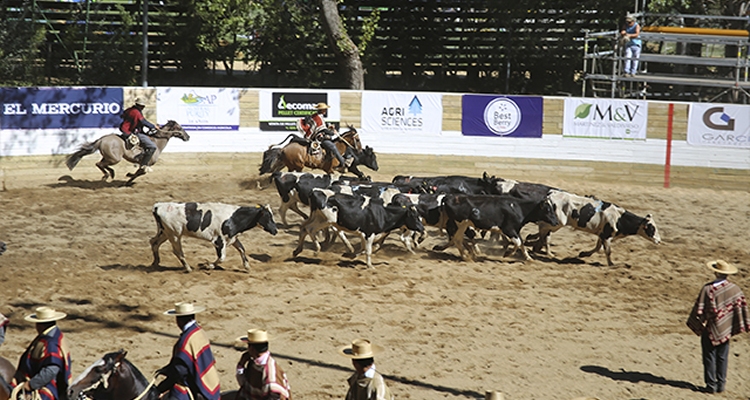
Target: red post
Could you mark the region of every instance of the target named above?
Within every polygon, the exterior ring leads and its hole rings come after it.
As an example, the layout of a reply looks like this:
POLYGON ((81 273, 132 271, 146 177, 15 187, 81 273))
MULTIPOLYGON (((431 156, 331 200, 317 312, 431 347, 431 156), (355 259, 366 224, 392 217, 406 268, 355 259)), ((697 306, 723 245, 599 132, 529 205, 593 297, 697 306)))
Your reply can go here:
POLYGON ((664 177, 664 188, 669 188, 670 184, 671 155, 672 141, 673 128, 673 124, 674 104, 670 102, 668 109, 667 134, 666 158, 665 162, 664 177))

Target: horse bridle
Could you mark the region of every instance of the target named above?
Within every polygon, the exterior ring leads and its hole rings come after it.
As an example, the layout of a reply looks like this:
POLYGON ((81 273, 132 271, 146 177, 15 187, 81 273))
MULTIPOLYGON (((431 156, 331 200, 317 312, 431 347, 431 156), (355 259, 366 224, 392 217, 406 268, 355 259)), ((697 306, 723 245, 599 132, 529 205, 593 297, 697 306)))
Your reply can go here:
POLYGON ((92 391, 96 389, 101 385, 106 389, 108 384, 108 381, 111 375, 120 365, 122 361, 119 361, 114 363, 113 367, 106 372, 102 374, 98 379, 89 386, 79 392, 78 399, 74 400, 81 400, 92 399, 86 394, 92 391))

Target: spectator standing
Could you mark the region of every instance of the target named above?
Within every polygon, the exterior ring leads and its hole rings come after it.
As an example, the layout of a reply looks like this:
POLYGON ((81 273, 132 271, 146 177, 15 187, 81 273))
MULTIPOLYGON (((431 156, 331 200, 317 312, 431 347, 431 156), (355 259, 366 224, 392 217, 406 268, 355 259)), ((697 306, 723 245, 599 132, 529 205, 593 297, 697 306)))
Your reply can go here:
POLYGON ((628 15, 625 20, 626 24, 624 28, 620 32, 624 42, 624 56, 625 58, 623 72, 625 77, 631 77, 637 74, 642 45, 642 41, 640 38, 641 27, 640 26, 632 15, 628 15))
POLYGON ((750 330, 750 317, 745 296, 737 285, 728 281, 727 277, 738 272, 737 268, 723 260, 717 260, 706 263, 707 267, 715 273, 716 279, 712 282, 705 284, 700 292, 688 319, 687 324, 692 331, 701 337, 702 359, 704 370, 705 392, 710 393, 724 392, 726 385, 726 378, 728 365, 729 343, 731 336, 750 330))
POLYGON ((346 346, 339 349, 339 353, 344 356, 351 359, 355 372, 348 380, 349 388, 344 400, 393 400, 394 397, 381 374, 377 372, 374 362, 374 356, 382 351, 382 348, 365 339, 355 339, 350 346, 346 346))

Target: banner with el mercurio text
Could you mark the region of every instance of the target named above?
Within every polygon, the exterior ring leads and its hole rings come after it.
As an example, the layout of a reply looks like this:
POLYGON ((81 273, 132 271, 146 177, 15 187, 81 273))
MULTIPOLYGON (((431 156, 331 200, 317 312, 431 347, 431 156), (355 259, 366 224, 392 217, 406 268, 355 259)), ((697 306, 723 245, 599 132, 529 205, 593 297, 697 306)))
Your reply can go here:
POLYGON ((119 117, 122 111, 123 95, 123 88, 104 88, 100 87, 80 88, 55 88, 36 87, 32 88, 0 88, 0 105, 2 112, 0 116, 0 129, 66 129, 89 128, 104 128, 117 127, 121 121, 119 117))

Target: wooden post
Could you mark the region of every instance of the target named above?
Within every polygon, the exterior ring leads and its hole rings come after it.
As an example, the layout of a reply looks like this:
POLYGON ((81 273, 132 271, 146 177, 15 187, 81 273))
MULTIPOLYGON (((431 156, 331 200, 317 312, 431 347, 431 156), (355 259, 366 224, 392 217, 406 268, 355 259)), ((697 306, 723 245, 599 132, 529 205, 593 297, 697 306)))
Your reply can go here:
POLYGON ((664 188, 670 188, 671 152, 672 144, 673 128, 673 124, 674 104, 670 102, 668 109, 667 134, 666 158, 665 162, 664 179, 664 188))

